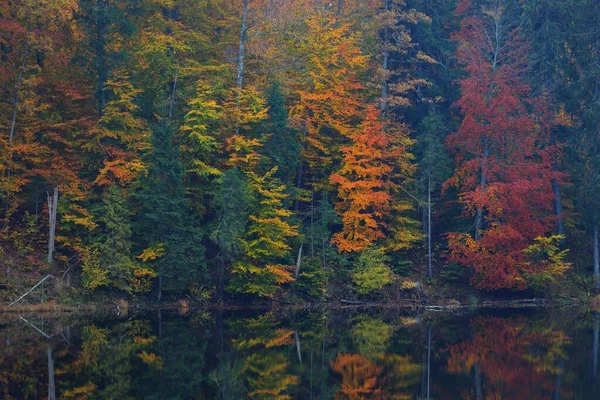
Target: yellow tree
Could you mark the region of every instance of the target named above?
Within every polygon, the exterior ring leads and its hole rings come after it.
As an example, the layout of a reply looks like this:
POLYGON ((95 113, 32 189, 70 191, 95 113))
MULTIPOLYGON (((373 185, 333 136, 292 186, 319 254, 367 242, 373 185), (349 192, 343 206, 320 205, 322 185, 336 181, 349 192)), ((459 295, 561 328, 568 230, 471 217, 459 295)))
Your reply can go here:
POLYGON ((330 168, 337 155, 337 149, 341 140, 352 136, 353 128, 361 119, 362 97, 363 85, 360 81, 360 74, 364 72, 367 65, 368 57, 364 55, 359 47, 359 32, 353 32, 350 25, 339 20, 333 12, 321 9, 310 14, 306 21, 306 33, 295 45, 304 61, 303 82, 297 91, 298 101, 292 109, 292 116, 297 122, 304 133, 306 142, 303 156, 312 175, 312 181, 319 187, 326 186, 330 168))

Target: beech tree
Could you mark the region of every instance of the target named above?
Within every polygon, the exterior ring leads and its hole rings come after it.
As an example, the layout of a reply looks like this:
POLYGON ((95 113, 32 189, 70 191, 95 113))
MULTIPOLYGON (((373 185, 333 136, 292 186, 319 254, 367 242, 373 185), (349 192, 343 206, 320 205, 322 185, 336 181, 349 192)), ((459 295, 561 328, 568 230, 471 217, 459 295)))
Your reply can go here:
POLYGON ((526 82, 528 42, 521 36, 516 20, 520 11, 518 4, 510 2, 491 2, 485 5, 462 1, 457 10, 463 17, 457 39, 461 41, 456 54, 467 75, 460 81, 462 96, 456 103, 463 120, 457 131, 448 137, 447 143, 454 155, 456 167, 453 177, 445 184, 458 187, 465 216, 475 217, 471 233, 449 233, 450 260, 474 269, 472 281, 477 287, 486 289, 505 288, 522 289, 527 287, 529 277, 545 273, 543 266, 527 262, 524 251, 536 237, 549 235, 555 222, 552 209, 553 195, 551 182, 556 176, 551 164, 552 147, 549 143, 548 131, 554 122, 543 96, 532 97, 530 85, 526 82))

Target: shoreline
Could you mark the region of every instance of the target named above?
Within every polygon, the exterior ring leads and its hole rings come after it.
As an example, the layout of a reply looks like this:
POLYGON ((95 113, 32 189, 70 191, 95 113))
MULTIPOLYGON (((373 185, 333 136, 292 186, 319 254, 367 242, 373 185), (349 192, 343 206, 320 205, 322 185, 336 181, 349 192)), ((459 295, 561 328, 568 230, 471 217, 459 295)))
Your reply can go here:
POLYGON ((398 302, 353 302, 347 303, 339 301, 335 302, 282 303, 278 302, 251 305, 236 303, 221 303, 217 302, 203 303, 190 303, 178 301, 161 303, 137 302, 130 303, 121 301, 109 303, 89 303, 78 306, 50 302, 35 304, 4 306, 0 306, 0 315, 29 314, 50 314, 54 315, 63 313, 72 315, 81 314, 85 315, 102 314, 121 314, 126 315, 130 312, 151 311, 176 311, 183 315, 196 310, 221 311, 234 311, 255 310, 316 309, 321 308, 330 309, 392 308, 436 312, 454 312, 458 310, 505 309, 573 308, 587 306, 578 299, 573 298, 568 301, 557 302, 546 298, 533 298, 529 299, 501 300, 482 300, 475 304, 466 304, 450 299, 429 303, 413 300, 406 300, 398 302))

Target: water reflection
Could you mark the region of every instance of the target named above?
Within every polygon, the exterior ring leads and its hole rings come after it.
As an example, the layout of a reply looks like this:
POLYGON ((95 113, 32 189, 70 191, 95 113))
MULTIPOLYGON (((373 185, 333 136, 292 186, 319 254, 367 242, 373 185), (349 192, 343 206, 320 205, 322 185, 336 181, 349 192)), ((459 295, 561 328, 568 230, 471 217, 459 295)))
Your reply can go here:
POLYGON ((554 310, 528 312, 524 314, 502 313, 457 316, 444 314, 403 316, 396 310, 339 310, 284 312, 232 312, 197 313, 182 317, 164 312, 118 319, 95 319, 27 317, 26 321, 13 317, 0 323, 0 397, 8 399, 309 399, 599 399, 598 364, 600 317, 554 310))

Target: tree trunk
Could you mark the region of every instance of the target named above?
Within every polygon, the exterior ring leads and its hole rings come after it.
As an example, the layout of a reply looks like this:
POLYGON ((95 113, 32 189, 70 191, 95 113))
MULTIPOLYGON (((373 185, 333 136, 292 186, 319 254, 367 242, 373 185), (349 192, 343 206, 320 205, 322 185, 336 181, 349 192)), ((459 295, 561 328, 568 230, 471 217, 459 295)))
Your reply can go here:
POLYGON ((474 366, 474 380, 476 395, 476 399, 478 400, 483 398, 482 391, 481 378, 481 374, 479 368, 479 367, 476 363, 474 366))
POLYGON ((105 49, 106 22, 105 11, 105 0, 97 0, 96 7, 97 5, 97 35, 96 52, 97 62, 98 84, 97 94, 98 98, 99 115, 103 117, 106 103, 106 95, 105 91, 106 87, 106 83, 108 78, 107 73, 105 49))
POLYGON ((430 394, 431 368, 431 342, 432 328, 430 325, 428 328, 428 340, 427 361, 427 400, 431 399, 430 398, 430 394))
MULTIPOLYGON (((296 186, 297 189, 301 189, 303 184, 303 168, 302 157, 301 157, 299 162, 297 179, 296 186)), ((294 210, 297 214, 299 211, 300 204, 298 199, 297 198, 294 202, 294 210)), ((304 130, 304 135, 303 133, 304 142, 304 146, 306 142, 307 133, 307 129, 305 125, 304 130)))
POLYGON ((599 234, 599 230, 598 223, 596 221, 593 228, 593 246, 594 280, 594 286, 596 290, 600 290, 600 269, 599 234))
POLYGON ((162 275, 159 274, 158 277, 158 291, 157 298, 158 302, 160 302, 162 298, 162 275))
POLYGON ((225 265, 225 261, 223 257, 220 257, 220 267, 218 280, 217 285, 217 297, 219 302, 222 302, 223 298, 223 282, 225 265))
POLYGON ((47 351, 48 371, 49 382, 48 391, 48 400, 56 400, 55 380, 54 365, 53 356, 51 347, 48 347, 47 351))
POLYGON ((428 277, 432 279, 432 236, 431 238, 432 231, 431 210, 432 212, 431 201, 431 190, 432 192, 431 183, 431 166, 428 172, 428 193, 427 216, 427 237, 428 259, 428 277))
MULTIPOLYGON (((387 27, 384 31, 383 46, 382 73, 381 98, 381 107, 382 117, 385 118, 387 114, 388 104, 388 79, 387 72, 388 74, 389 54, 389 33, 387 27)), ((384 10, 385 12, 389 11, 390 4, 390 0, 384 0, 384 10)))
POLYGON ((12 108, 13 106, 13 111, 10 129, 9 134, 9 145, 13 141, 16 124, 18 109, 19 98, 18 95, 19 89, 21 85, 23 72, 25 68, 26 63, 28 54, 28 44, 26 41, 24 49, 23 58, 17 75, 17 79, 15 83, 13 101, 12 108))
MULTIPOLYGON (((562 207, 562 202, 560 186, 557 179, 553 178, 551 182, 552 188, 554 195, 554 208, 555 214, 557 218, 557 234, 564 235, 565 233, 564 221, 562 207)), ((552 171, 559 171, 558 162, 556 156, 552 156, 551 165, 552 171)), ((556 133, 552 132, 551 137, 551 145, 556 146, 556 133)))
POLYGON ((343 7, 343 0, 338 0, 336 14, 336 16, 340 17, 343 7))
POLYGON ((238 113, 237 119, 235 126, 235 133, 239 135, 240 125, 239 116, 240 110, 241 92, 243 85, 244 64, 246 35, 247 31, 247 22, 248 6, 249 0, 243 0, 242 5, 242 16, 240 30, 240 36, 237 59, 237 64, 236 87, 237 91, 236 100, 237 113, 238 113))
POLYGON ((168 118, 172 119, 173 115, 175 99, 177 84, 178 75, 179 69, 177 69, 174 78, 172 85, 172 89, 170 99, 169 109, 168 118))
POLYGON ((238 50, 237 65, 236 88, 240 91, 243 85, 244 62, 245 52, 245 45, 247 29, 247 22, 248 6, 249 0, 243 0, 242 5, 242 15, 240 33, 240 38, 238 50))
POLYGON ((593 361, 592 359, 593 374, 594 380, 598 377, 598 353, 600 333, 600 318, 599 314, 594 316, 593 337, 593 348, 592 353, 593 361))
POLYGON ((53 258, 53 254, 55 242, 56 214, 57 215, 58 189, 58 187, 54 187, 54 192, 52 198, 47 192, 47 198, 49 214, 49 230, 48 253, 47 262, 51 265, 53 258))
POLYGON ((294 274, 295 279, 296 278, 299 276, 299 272, 301 267, 302 255, 303 245, 302 243, 299 249, 297 259, 296 266, 294 274))
POLYGON ((161 338, 162 338, 162 315, 161 310, 158 310, 157 313, 157 323, 158 337, 161 338))
MULTIPOLYGON (((486 173, 487 165, 488 147, 487 138, 484 137, 482 140, 482 150, 483 156, 481 168, 480 185, 483 192, 486 190, 487 177, 486 173)), ((481 231, 483 227, 483 209, 479 206, 476 213, 475 228, 475 240, 479 240, 481 237, 481 231)))
POLYGON ((301 348, 300 339, 297 331, 295 331, 294 334, 295 341, 298 358, 301 365, 304 363, 302 363, 301 348))

